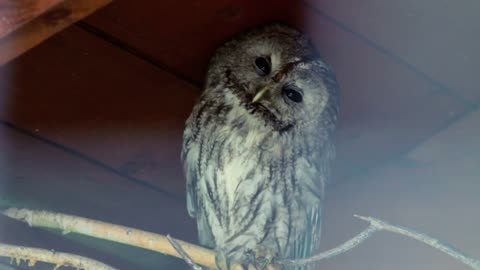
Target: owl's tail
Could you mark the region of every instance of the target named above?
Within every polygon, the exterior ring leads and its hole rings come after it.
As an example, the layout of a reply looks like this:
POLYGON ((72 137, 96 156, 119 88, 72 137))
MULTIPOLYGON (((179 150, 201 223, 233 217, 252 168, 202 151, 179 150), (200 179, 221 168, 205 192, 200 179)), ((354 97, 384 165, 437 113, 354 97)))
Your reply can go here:
MULTIPOLYGON (((321 232, 321 225, 322 217, 321 208, 313 208, 308 211, 308 220, 307 227, 304 232, 298 240, 294 242, 292 247, 290 250, 290 258, 298 259, 305 258, 315 255, 318 252, 319 248, 321 232)), ((308 265, 302 266, 287 266, 283 267, 283 270, 311 270, 315 269, 315 264, 313 263, 308 265)))

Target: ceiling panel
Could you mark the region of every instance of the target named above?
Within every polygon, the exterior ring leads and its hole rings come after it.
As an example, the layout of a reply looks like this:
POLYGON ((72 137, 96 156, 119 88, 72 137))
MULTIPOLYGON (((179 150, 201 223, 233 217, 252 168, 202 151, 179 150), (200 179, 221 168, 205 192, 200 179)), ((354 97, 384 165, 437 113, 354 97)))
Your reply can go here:
POLYGON ((359 35, 361 39, 367 38, 367 42, 373 42, 379 49, 393 60, 399 62, 408 68, 418 69, 419 77, 432 82, 442 84, 446 91, 453 91, 472 103, 480 100, 480 92, 476 83, 480 67, 480 54, 478 50, 480 46, 480 21, 478 15, 480 8, 480 2, 469 0, 450 1, 446 0, 420 0, 393 1, 371 0, 363 1, 341 0, 337 1, 317 0, 307 0, 312 8, 316 8, 325 16, 359 35))
POLYGON ((340 87, 341 96, 340 105, 340 122, 337 135, 338 157, 336 164, 336 170, 337 178, 341 180, 348 177, 352 177, 365 170, 380 165, 385 161, 394 158, 415 146, 417 142, 427 138, 468 109, 461 101, 445 93, 426 81, 421 79, 414 73, 393 61, 388 57, 339 27, 310 10, 306 10, 304 16, 308 21, 301 20, 295 23, 309 34, 326 59, 333 67, 336 72, 340 87))
MULTIPOLYGON (((78 28, 74 27, 29 53, 4 70, 15 69, 14 76, 5 88, 4 116, 10 121, 95 159, 123 174, 179 194, 183 194, 184 185, 179 156, 183 124, 200 92, 199 88, 161 69, 153 66, 78 28), (49 62, 48 69, 35 64, 49 62), (39 87, 43 88, 42 92, 34 91, 39 87)), ((462 102, 438 89, 412 72, 336 25, 307 9, 300 12, 294 10, 285 18, 310 34, 324 56, 336 71, 341 89, 341 113, 339 129, 337 134, 338 158, 336 165, 336 178, 341 181, 378 165, 407 151, 468 109, 462 102)), ((210 50, 214 50, 216 42, 234 34, 235 29, 222 26, 214 31, 215 18, 210 18, 209 38, 195 43, 205 47, 196 50, 186 35, 183 44, 194 51, 196 64, 183 72, 196 77, 206 67, 210 50)), ((174 54, 179 60, 185 57, 181 48, 175 53, 175 46, 166 44, 164 49, 169 51, 169 57, 159 60, 168 62, 174 54)), ((152 38, 167 34, 171 27, 148 29, 159 34, 148 33, 152 38)), ((237 27, 241 28, 248 24, 255 24, 254 19, 247 21, 246 17, 240 17, 237 27)), ((190 22, 191 30, 185 25, 185 31, 200 31, 194 22, 190 22)), ((182 41, 182 36, 174 36, 170 39, 165 36, 163 40, 182 41)), ((172 9, 168 13, 180 15, 181 10, 172 9)), ((117 8, 127 7, 124 1, 117 8)), ((129 41, 129 36, 119 36, 129 41)))
POLYGON ((86 22, 100 29, 151 56, 168 67, 190 78, 199 84, 202 83, 207 61, 214 50, 229 37, 238 32, 262 23, 274 20, 280 20, 284 21, 294 14, 301 13, 303 6, 301 2, 297 1, 282 0, 278 1, 273 0, 257 1, 250 0, 244 1, 228 1, 224 0, 204 1, 178 1, 174 0, 134 2, 123 0, 117 0, 107 7, 87 19, 86 22))
POLYGON ((480 159, 480 144, 478 144, 478 138, 480 138, 480 125, 477 124, 480 122, 480 109, 477 107, 470 111, 461 119, 430 138, 408 153, 409 157, 419 162, 426 163, 433 163, 440 164, 448 168, 449 164, 454 160, 458 163, 462 163, 468 166, 468 164, 477 164, 480 159))
POLYGON ((254 8, 250 1, 241 2, 229 1, 209 1, 207 5, 196 6, 195 2, 191 2, 192 10, 185 11, 185 4, 171 1, 166 2, 160 12, 166 16, 158 16, 154 11, 148 11, 123 1, 119 1, 91 17, 87 22, 106 31, 130 45, 143 50, 160 62, 200 82, 209 57, 216 46, 241 29, 275 18, 294 24, 308 33, 329 63, 335 68, 341 87, 341 122, 338 137, 339 153, 338 178, 348 177, 373 166, 412 147, 416 142, 427 137, 461 112, 466 109, 461 98, 451 97, 451 93, 446 93, 430 82, 421 78, 417 74, 361 40, 330 20, 326 19, 310 8, 298 1, 281 1, 274 5, 268 1, 259 2, 254 8), (165 27, 171 18, 184 17, 185 12, 196 12, 196 16, 187 18, 174 27, 165 27), (229 21, 220 15, 223 9, 243 10, 229 21), (142 14, 143 20, 138 20, 138 14, 142 14))
POLYGON ((127 53, 80 29, 73 27, 49 40, 2 69, 0 74, 4 83, 0 88, 0 118, 65 147, 74 154, 122 175, 130 177, 132 181, 140 180, 156 187, 183 195, 184 191, 183 173, 180 161, 180 153, 184 123, 190 112, 199 91, 190 85, 163 71, 127 53))

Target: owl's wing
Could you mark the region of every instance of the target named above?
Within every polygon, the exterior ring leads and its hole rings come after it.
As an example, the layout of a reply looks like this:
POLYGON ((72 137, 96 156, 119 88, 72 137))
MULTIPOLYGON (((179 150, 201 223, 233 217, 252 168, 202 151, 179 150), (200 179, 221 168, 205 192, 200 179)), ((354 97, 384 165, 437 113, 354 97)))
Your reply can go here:
POLYGON ((187 181, 187 209, 190 216, 196 218, 197 223, 197 227, 199 239, 200 244, 210 247, 215 247, 213 234, 210 226, 207 219, 206 214, 203 208, 198 206, 198 196, 196 188, 198 179, 197 178, 197 173, 194 165, 188 164, 184 161, 185 172, 187 181))
POLYGON ((190 125, 191 121, 191 117, 187 121, 183 137, 183 145, 182 149, 181 158, 183 163, 186 180, 186 192, 187 208, 188 212, 191 217, 196 217, 197 207, 197 184, 198 180, 197 178, 198 174, 195 159, 192 155, 195 155, 194 150, 192 150, 194 144, 195 144, 190 125))
POLYGON ((193 172, 189 169, 185 169, 187 182, 186 185, 186 190, 187 208, 188 212, 191 217, 196 217, 197 211, 197 201, 196 186, 197 180, 195 174, 195 172, 193 172))
MULTIPOLYGON (((318 159, 318 163, 316 165, 319 177, 316 178, 317 184, 321 189, 319 196, 320 201, 318 205, 307 206, 307 213, 306 228, 301 234, 297 241, 293 242, 293 248, 289 253, 289 257, 297 259, 309 257, 318 253, 320 245, 322 220, 322 210, 323 190, 327 181, 330 177, 330 169, 332 160, 335 158, 335 148, 333 144, 327 143, 324 147, 322 153, 322 157, 318 159)), ((300 267, 288 267, 287 270, 302 270, 313 269, 315 266, 304 266, 300 267)))
POLYGON ((197 143, 193 138, 192 131, 190 127, 191 122, 189 118, 187 122, 183 140, 183 147, 181 157, 183 162, 186 179, 186 192, 187 208, 189 215, 197 220, 197 227, 200 245, 201 244, 208 247, 215 248, 215 243, 211 228, 208 222, 205 211, 203 207, 199 207, 198 203, 201 195, 197 193, 197 185, 199 180, 198 164, 196 161, 199 159, 197 143))

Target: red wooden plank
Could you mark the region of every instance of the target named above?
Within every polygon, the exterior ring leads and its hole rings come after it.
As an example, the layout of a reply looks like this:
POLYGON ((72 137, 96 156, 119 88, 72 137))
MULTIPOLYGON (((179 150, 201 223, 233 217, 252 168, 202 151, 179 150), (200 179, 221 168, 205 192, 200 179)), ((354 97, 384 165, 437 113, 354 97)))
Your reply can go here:
POLYGON ((65 0, 0 0, 0 38, 2 38, 45 12, 53 7, 58 4, 65 0))
MULTIPOLYGON (((6 33, 14 29, 18 28, 16 31, 5 37, 0 40, 0 66, 17 57, 73 23, 89 15, 98 9, 112 1, 110 0, 63 0, 60 4, 56 5, 47 12, 36 18, 32 16, 37 16, 41 13, 42 9, 37 10, 23 18, 17 22, 13 28, 8 28, 6 33)), ((31 6, 35 8, 45 7, 40 4, 48 4, 39 1, 38 7, 36 3, 31 6)), ((9 18, 5 17, 8 23, 9 18)), ((21 8, 19 12, 24 12, 21 8)))
POLYGON ((24 56, 1 69, 2 83, 0 93, 0 117, 29 130, 88 155, 127 175, 143 179, 158 187, 184 195, 184 181, 180 157, 180 152, 184 122, 191 110, 198 91, 190 85, 163 71, 143 61, 76 27, 72 27, 24 56), (38 63, 49 63, 42 66, 38 63))
POLYGON ((136 2, 119 0, 114 2, 110 6, 89 18, 86 21, 121 39, 152 56, 173 69, 177 70, 196 81, 200 83, 203 79, 206 64, 213 50, 231 36, 241 31, 252 27, 260 23, 269 22, 273 20, 283 20, 293 14, 300 12, 303 5, 300 1, 281 0, 277 1, 273 0, 256 1, 252 0, 242 1, 225 1, 221 0, 184 2, 175 0, 153 1, 143 1, 140 5, 136 2))
MULTIPOLYGON (((183 176, 178 157, 180 149, 183 124, 200 90, 181 82, 177 78, 156 71, 140 61, 129 60, 126 67, 121 52, 77 30, 73 30, 62 35, 25 57, 16 76, 9 87, 15 90, 17 97, 10 99, 9 113, 7 118, 31 130, 39 129, 41 134, 86 153, 129 174, 158 184, 171 191, 183 193, 183 176), (50 61, 49 69, 38 68, 32 73, 33 63, 50 61), (40 85, 43 90, 40 96, 33 89, 40 85), (131 89, 141 89, 142 95, 138 94, 131 89), (56 81, 51 76, 63 78, 56 81), (31 115, 32 110, 36 111, 35 116, 31 115)), ((288 10, 280 6, 279 10, 266 13, 279 15, 284 12, 283 18, 308 32, 337 73, 342 95, 340 128, 337 137, 339 153, 336 174, 339 179, 355 176, 362 170, 370 168, 411 148, 419 141, 429 136, 451 119, 463 111, 465 107, 449 96, 438 93, 435 87, 420 79, 416 75, 310 10, 297 7, 288 10)), ((130 33, 144 34, 145 40, 135 45, 153 44, 162 61, 181 70, 186 74, 199 78, 208 61, 209 53, 214 50, 217 42, 234 33, 221 23, 218 17, 200 17, 198 26, 194 21, 180 22, 179 31, 186 31, 185 35, 176 34, 170 39, 163 33, 173 31, 168 25, 151 29, 148 23, 146 29, 132 29, 130 33), (202 37, 205 42, 193 42, 190 34, 196 31, 201 32, 206 25, 203 21, 208 21, 210 32, 202 37), (192 64, 183 70, 184 66, 189 60, 192 64), (182 46, 172 46, 181 41, 182 46), (183 53, 189 48, 190 55, 183 53)), ((241 17, 235 24, 238 29, 250 24, 259 23, 260 19, 241 17)), ((118 2, 106 13, 131 7, 127 2, 118 2)), ((166 13, 180 16, 184 10, 171 8, 166 13)), ((145 15, 146 21, 161 20, 161 17, 150 18, 148 11, 145 15)), ((214 12, 213 2, 203 12, 214 12)), ((248 9, 243 14, 258 14, 262 13, 248 9)), ((127 35, 123 37, 129 42, 136 42, 127 35)), ((129 22, 132 18, 125 17, 125 22, 129 22)), ((123 27, 111 28, 120 31, 123 27)))

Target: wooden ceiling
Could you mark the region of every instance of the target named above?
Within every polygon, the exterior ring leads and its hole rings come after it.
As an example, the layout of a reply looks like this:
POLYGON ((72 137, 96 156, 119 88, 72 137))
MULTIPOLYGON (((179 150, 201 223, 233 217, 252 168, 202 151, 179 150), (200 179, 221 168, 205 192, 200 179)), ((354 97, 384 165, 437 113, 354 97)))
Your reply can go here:
MULTIPOLYGON (((336 71, 341 88, 341 119, 337 140, 339 156, 336 173, 339 182, 411 150, 416 144, 432 135, 464 112, 470 110, 475 99, 451 89, 448 77, 434 78, 429 69, 425 71, 389 46, 383 47, 383 40, 396 39, 395 44, 401 43, 402 36, 384 30, 378 38, 369 32, 355 31, 362 26, 349 16, 350 8, 312 1, 308 3, 296 1, 192 1, 185 9, 185 2, 170 1, 146 1, 141 5, 128 1, 117 1, 76 26, 72 27, 4 69, 17 69, 7 87, 10 93, 4 97, 9 104, 6 119, 19 126, 30 130, 39 129, 38 135, 44 136, 116 168, 135 162, 145 163, 129 173, 160 186, 169 178, 182 179, 181 172, 165 175, 165 158, 176 164, 178 160, 170 158, 178 152, 182 125, 201 89, 203 75, 210 55, 217 46, 237 32, 264 22, 275 20, 286 21, 306 31, 336 71), (49 62, 49 68, 32 64, 49 62), (31 91, 40 86, 43 91, 31 91)), ((389 29, 390 25, 378 18, 363 16, 368 20, 376 20, 385 24, 384 29, 389 29)), ((166 189, 182 190, 183 183, 178 181, 178 188, 167 184, 166 189)), ((444 62, 460 65, 453 56, 444 62)), ((415 52, 422 57, 427 50, 421 47, 415 52)), ((412 47, 410 38, 404 37, 407 46, 412 47)), ((406 19, 401 16, 394 25, 406 19)), ((431 66, 439 66, 438 62, 431 62, 431 66)), ((432 38, 432 46, 437 41, 432 38)))
MULTIPOLYGON (((341 89, 341 119, 337 134, 338 158, 335 167, 335 183, 361 179, 369 172, 383 167, 390 161, 406 158, 412 150, 477 108, 480 96, 476 82, 480 60, 477 51, 480 33, 475 10, 479 10, 480 4, 465 0, 455 1, 404 1, 400 2, 364 1, 273 1, 221 1, 135 1, 117 0, 90 17, 60 33, 1 69, 0 102, 0 130, 4 164, 0 171, 7 183, 6 196, 15 200, 41 205, 55 210, 97 217, 107 217, 111 221, 166 233, 184 222, 186 229, 179 232, 181 238, 194 240, 194 224, 180 209, 172 213, 168 223, 159 212, 169 208, 183 209, 184 180, 179 157, 183 124, 201 90, 204 74, 209 57, 215 48, 235 33, 265 22, 276 20, 285 21, 307 32, 336 72, 341 89), (69 195, 52 196, 51 186, 69 195), (31 179, 47 179, 48 187, 31 179)), ((144 269, 155 269, 152 264, 144 269)))

